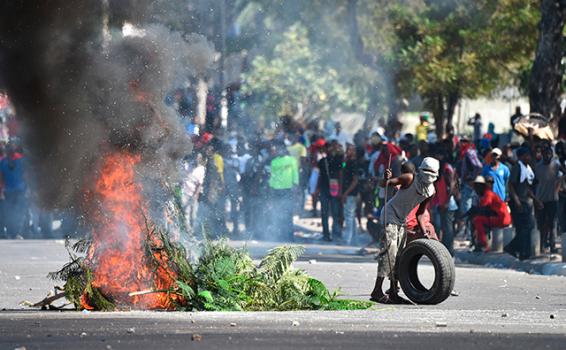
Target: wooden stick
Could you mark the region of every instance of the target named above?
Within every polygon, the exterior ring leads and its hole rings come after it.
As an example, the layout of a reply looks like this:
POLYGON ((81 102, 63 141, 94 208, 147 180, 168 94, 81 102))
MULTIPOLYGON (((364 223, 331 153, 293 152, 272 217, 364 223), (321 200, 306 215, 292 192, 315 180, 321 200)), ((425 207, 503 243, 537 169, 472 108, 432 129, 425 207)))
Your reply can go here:
MULTIPOLYGON (((384 203, 383 212, 384 210, 383 217, 384 219, 382 225, 383 223, 384 234, 386 234, 385 232, 387 224, 387 207, 388 187, 388 183, 389 179, 387 179, 385 185, 384 203)), ((388 251, 387 250, 387 255, 389 263, 389 266, 391 270, 391 283, 396 289, 395 270, 394 272, 395 266, 391 266, 393 262, 391 260, 389 251, 390 247, 387 247, 388 251)), ((390 169, 391 165, 391 160, 392 156, 390 152, 389 154, 388 165, 386 169, 390 169)))
POLYGON ((150 290, 145 290, 133 292, 128 293, 128 296, 135 296, 151 294, 156 293, 164 293, 168 291, 169 290, 154 290, 148 289, 150 290))
POLYGON ((41 307, 49 305, 55 301, 62 298, 66 296, 66 293, 63 292, 63 293, 56 294, 50 297, 48 297, 44 299, 39 302, 32 305, 32 307, 41 307))

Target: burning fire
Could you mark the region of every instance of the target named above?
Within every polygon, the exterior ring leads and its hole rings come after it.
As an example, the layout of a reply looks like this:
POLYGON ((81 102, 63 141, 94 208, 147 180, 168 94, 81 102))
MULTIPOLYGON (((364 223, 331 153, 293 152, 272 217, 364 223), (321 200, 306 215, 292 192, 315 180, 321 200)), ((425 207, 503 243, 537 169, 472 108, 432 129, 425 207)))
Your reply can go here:
MULTIPOLYGON (((93 199, 97 202, 96 209, 92 211, 93 223, 92 243, 87 253, 86 264, 92 272, 92 287, 97 289, 119 308, 150 309, 172 309, 173 307, 167 291, 174 285, 176 274, 168 265, 166 253, 159 250, 150 251, 147 247, 148 242, 157 247, 163 245, 156 236, 150 236, 144 215, 146 213, 141 185, 136 182, 136 166, 142 157, 123 151, 107 154, 103 160, 99 178, 96 183, 93 199)), ((82 298, 82 306, 86 309, 94 309, 85 293, 82 298)))

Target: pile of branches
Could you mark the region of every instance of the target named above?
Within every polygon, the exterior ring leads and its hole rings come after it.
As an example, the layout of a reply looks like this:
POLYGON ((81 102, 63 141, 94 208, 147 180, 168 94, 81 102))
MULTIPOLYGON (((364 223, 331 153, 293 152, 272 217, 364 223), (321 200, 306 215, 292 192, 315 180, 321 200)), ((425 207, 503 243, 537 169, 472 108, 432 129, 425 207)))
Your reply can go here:
MULTIPOLYGON (((184 247, 171 241, 167 234, 154 228, 149 231, 146 246, 147 257, 156 269, 165 267, 176 274, 174 284, 167 290, 160 290, 154 292, 166 293, 175 309, 181 311, 205 310, 210 311, 278 311, 301 310, 343 310, 366 309, 372 306, 370 302, 340 299, 338 291, 330 292, 322 282, 310 276, 306 272, 292 267, 293 262, 304 252, 304 248, 297 246, 281 246, 273 249, 256 265, 246 250, 230 247, 225 240, 215 241, 203 241, 202 246, 202 253, 196 263, 191 263, 184 247), (166 255, 168 259, 155 259, 160 255, 166 255), (165 263, 169 266, 159 266, 165 263)), ((49 274, 50 279, 64 281, 64 297, 78 309, 82 309, 81 299, 83 295, 89 300, 89 304, 99 311, 112 311, 117 309, 114 301, 92 285, 92 273, 81 255, 88 250, 89 241, 80 241, 76 244, 67 246, 71 259, 60 271, 49 274)))

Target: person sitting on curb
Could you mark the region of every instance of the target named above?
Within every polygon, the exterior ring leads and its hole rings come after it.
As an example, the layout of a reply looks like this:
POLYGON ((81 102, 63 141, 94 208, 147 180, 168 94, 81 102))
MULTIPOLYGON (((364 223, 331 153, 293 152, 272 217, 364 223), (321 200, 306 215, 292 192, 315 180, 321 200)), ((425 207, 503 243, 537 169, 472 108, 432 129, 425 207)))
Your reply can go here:
POLYGON ((382 250, 378 258, 378 272, 375 284, 370 300, 386 304, 407 302, 399 296, 394 270, 398 252, 402 248, 405 241, 405 235, 406 219, 408 215, 415 207, 420 206, 416 213, 419 226, 423 233, 428 231, 423 220, 423 215, 427 209, 430 202, 435 193, 434 182, 438 179, 439 160, 429 157, 423 159, 417 174, 402 174, 396 178, 391 178, 391 169, 387 169, 380 184, 383 187, 400 185, 400 189, 386 204, 381 214, 381 221, 385 227, 383 237, 382 250), (382 289, 384 280, 387 275, 391 282, 390 294, 385 294, 382 289))
POLYGON ((481 251, 488 252, 489 248, 487 240, 487 231, 491 229, 508 227, 511 223, 511 218, 509 210, 505 202, 491 189, 494 181, 492 177, 477 176, 474 182, 474 188, 480 199, 478 207, 472 207, 468 213, 469 215, 473 216, 472 222, 475 230, 475 236, 476 246, 474 251, 481 251))

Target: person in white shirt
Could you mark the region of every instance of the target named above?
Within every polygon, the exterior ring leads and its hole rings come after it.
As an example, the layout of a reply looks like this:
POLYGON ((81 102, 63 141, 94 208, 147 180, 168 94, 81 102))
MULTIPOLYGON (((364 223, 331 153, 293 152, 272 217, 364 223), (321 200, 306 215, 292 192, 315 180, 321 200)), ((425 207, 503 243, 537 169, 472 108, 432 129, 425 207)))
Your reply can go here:
POLYGON ((182 200, 185 210, 185 215, 187 227, 193 227, 196 216, 198 205, 198 200, 202 191, 202 187, 204 180, 206 170, 204 164, 204 160, 201 154, 197 154, 196 159, 190 164, 185 162, 184 169, 186 178, 183 182, 182 195, 182 200))
POLYGON ((343 149, 346 149, 346 145, 347 143, 351 143, 350 139, 342 130, 341 123, 336 121, 335 126, 335 131, 329 135, 328 140, 330 141, 335 140, 341 145, 343 149))

